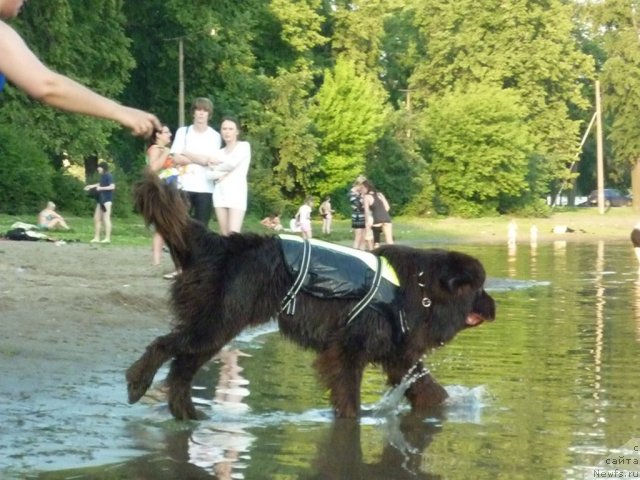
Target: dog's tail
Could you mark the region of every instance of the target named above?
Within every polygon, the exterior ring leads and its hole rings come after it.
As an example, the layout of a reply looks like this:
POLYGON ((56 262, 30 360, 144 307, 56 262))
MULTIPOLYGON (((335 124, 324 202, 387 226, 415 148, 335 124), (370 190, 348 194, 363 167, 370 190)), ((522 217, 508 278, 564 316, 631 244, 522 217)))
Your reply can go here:
POLYGON ((187 236, 189 221, 188 209, 177 188, 165 184, 154 172, 147 168, 144 172, 144 178, 135 186, 134 199, 135 209, 142 215, 147 226, 153 225, 155 229, 162 237, 170 249, 174 258, 181 259, 188 255, 187 236))

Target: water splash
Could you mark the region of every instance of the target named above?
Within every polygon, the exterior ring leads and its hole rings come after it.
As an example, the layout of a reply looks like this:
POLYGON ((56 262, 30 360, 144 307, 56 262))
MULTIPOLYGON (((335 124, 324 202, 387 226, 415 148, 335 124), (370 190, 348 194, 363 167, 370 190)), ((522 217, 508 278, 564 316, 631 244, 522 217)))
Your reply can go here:
POLYGON ((379 401, 373 406, 373 415, 376 417, 387 417, 397 413, 403 401, 405 392, 410 388, 413 383, 422 377, 429 374, 429 369, 417 370, 418 363, 410 369, 401 380, 399 384, 391 388, 385 392, 379 401))

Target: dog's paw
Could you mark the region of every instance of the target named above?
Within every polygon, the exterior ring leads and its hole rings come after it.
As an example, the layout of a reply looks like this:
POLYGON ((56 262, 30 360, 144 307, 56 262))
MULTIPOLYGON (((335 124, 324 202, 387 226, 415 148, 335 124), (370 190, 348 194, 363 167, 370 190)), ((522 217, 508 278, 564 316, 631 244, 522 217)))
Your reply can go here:
POLYGON ((205 420, 209 418, 205 413, 195 408, 192 402, 188 401, 190 402, 184 403, 175 403, 169 402, 169 408, 171 413, 176 420, 184 421, 193 420, 205 420))
POLYGON ((168 399, 169 409, 174 418, 178 420, 203 420, 208 418, 208 416, 199 410, 196 409, 191 398, 190 386, 187 384, 174 384, 169 386, 168 395, 168 399))
POLYGON ((445 389, 429 374, 417 379, 405 394, 412 407, 412 410, 416 412, 442 405, 449 395, 445 389))
POLYGON ((153 376, 143 375, 143 372, 139 372, 136 363, 127 370, 126 375, 128 396, 128 400, 130 404, 136 403, 144 395, 151 385, 153 380, 153 376))

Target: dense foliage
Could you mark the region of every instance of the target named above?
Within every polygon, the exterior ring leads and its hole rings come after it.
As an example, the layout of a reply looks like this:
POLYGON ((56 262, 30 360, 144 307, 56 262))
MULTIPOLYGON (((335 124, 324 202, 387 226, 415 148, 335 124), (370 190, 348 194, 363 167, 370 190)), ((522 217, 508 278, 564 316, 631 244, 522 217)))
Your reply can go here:
MULTIPOLYGON (((346 214, 344 195, 354 177, 364 172, 391 199, 393 213, 483 215, 530 210, 544 197, 576 183, 576 171, 582 172, 581 194, 595 187, 591 144, 587 144, 580 169, 569 169, 579 152, 579 142, 593 113, 593 82, 599 69, 605 95, 607 134, 614 146, 607 161, 607 185, 626 186, 640 159, 638 117, 640 53, 635 2, 581 2, 517 0, 401 1, 256 0, 207 2, 168 0, 123 1, 119 0, 31 0, 15 25, 46 63, 101 92, 132 105, 151 110, 175 129, 178 125, 178 44, 184 47, 184 78, 187 108, 192 97, 208 96, 215 102, 214 127, 225 113, 240 117, 246 139, 252 143, 253 158, 250 176, 250 209, 257 214, 291 210, 306 194, 334 196, 334 204, 346 214)), ((9 85, 0 100, 0 136, 20 127, 20 138, 31 140, 56 169, 63 151, 75 165, 83 165, 87 158, 104 157, 117 165, 122 178, 135 178, 141 167, 142 143, 111 123, 64 113, 37 104, 9 85)), ((2 141, 0 153, 7 168, 18 168, 24 157, 2 141)), ((28 201, 0 202, 0 211, 26 208, 28 201)), ((42 170, 49 178, 39 199, 52 193, 51 168, 42 170)), ((55 195, 79 196, 66 182, 55 195)), ((23 189, 23 184, 9 184, 9 190, 23 189)))

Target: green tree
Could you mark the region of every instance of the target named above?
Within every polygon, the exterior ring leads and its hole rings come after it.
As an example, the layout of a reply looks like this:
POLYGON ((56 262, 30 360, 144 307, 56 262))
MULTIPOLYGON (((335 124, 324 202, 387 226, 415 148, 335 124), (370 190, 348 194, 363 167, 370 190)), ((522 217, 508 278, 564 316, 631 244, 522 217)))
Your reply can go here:
POLYGON ((640 33, 638 13, 640 6, 637 1, 628 1, 615 0, 607 2, 594 3, 589 10, 594 27, 596 38, 600 40, 606 55, 601 74, 603 95, 603 105, 612 122, 608 139, 612 142, 614 156, 607 159, 607 177, 611 183, 620 183, 630 170, 634 202, 634 208, 640 208, 640 137, 638 133, 640 129, 640 33))
POLYGON ((351 59, 360 70, 375 74, 381 70, 380 59, 382 51, 382 41, 384 34, 384 22, 387 15, 387 8, 388 0, 369 0, 356 2, 350 1, 338 1, 332 2, 331 15, 329 19, 332 23, 333 34, 331 44, 333 57, 340 56, 351 59))
POLYGON ((264 165, 273 169, 273 178, 280 186, 283 192, 290 196, 303 197, 305 193, 313 190, 313 178, 318 172, 318 141, 312 131, 312 123, 307 107, 307 99, 302 95, 310 89, 311 79, 309 73, 304 71, 297 72, 282 72, 279 76, 270 80, 273 94, 267 105, 270 113, 270 121, 266 122, 264 127, 267 131, 264 136, 271 135, 269 141, 273 147, 270 165, 264 165))
POLYGON ((338 57, 334 71, 326 71, 323 83, 315 98, 315 104, 312 109, 311 114, 320 137, 320 152, 321 156, 320 171, 315 179, 316 192, 323 194, 342 190, 353 181, 355 177, 365 171, 366 157, 376 140, 382 137, 387 108, 377 86, 366 77, 358 75, 353 62, 338 57))
POLYGON ((18 132, 13 125, 2 123, 0 127, 0 186, 0 211, 11 214, 33 213, 39 211, 47 201, 52 199, 53 190, 52 185, 53 169, 38 144, 23 132, 18 132))
POLYGON ((419 192, 424 199, 426 193, 423 188, 423 175, 427 167, 424 154, 421 149, 420 140, 416 126, 420 115, 402 106, 392 112, 386 118, 383 134, 375 144, 367 158, 366 167, 366 174, 385 195, 390 202, 393 214, 406 213, 423 215, 430 210, 420 207, 417 211, 404 209, 419 192))
POLYGON ((261 64, 266 61, 269 67, 268 86, 261 121, 256 133, 268 149, 262 159, 262 167, 272 170, 271 177, 286 197, 299 199, 312 189, 312 179, 318 168, 318 141, 313 132, 313 124, 309 112, 310 97, 315 88, 314 79, 317 69, 314 62, 315 50, 325 44, 328 39, 322 35, 322 17, 319 12, 321 4, 320 0, 293 1, 289 0, 273 0, 268 7, 274 22, 263 30, 271 33, 283 47, 278 53, 273 53, 274 42, 263 43, 257 54, 261 64), (274 61, 278 66, 273 69, 274 61))
POLYGON ((527 113, 517 92, 496 87, 483 85, 471 88, 466 92, 454 91, 432 101, 425 113, 421 126, 430 154, 429 176, 425 178, 425 189, 435 189, 435 204, 427 196, 416 196, 413 209, 420 211, 415 202, 419 202, 423 209, 437 208, 446 213, 467 216, 501 213, 514 208, 528 188, 526 179, 528 161, 533 145, 533 140, 524 121, 527 113))
POLYGON ((414 16, 415 12, 411 9, 398 6, 391 14, 386 16, 385 21, 384 34, 382 40, 382 53, 380 59, 382 70, 381 78, 389 94, 391 103, 398 109, 404 104, 407 110, 411 110, 411 92, 409 88, 409 81, 413 71, 426 55, 425 48, 419 35, 414 16))
MULTIPOLYGON (((517 91, 527 111, 527 121, 535 142, 529 189, 534 196, 541 197, 561 184, 569 175, 567 168, 574 158, 579 140, 580 119, 571 116, 589 105, 582 92, 583 80, 593 76, 593 60, 580 51, 572 35, 574 7, 571 3, 555 0, 541 3, 529 0, 486 0, 482 2, 463 0, 454 3, 437 0, 426 0, 415 7, 415 21, 426 49, 426 58, 416 65, 409 87, 415 89, 413 97, 419 109, 451 89, 462 90, 477 83, 492 84, 498 87, 517 91)), ((481 167, 470 164, 471 169, 481 167)))

